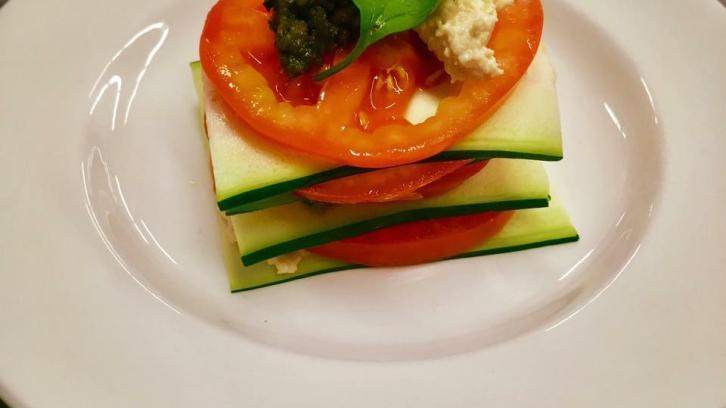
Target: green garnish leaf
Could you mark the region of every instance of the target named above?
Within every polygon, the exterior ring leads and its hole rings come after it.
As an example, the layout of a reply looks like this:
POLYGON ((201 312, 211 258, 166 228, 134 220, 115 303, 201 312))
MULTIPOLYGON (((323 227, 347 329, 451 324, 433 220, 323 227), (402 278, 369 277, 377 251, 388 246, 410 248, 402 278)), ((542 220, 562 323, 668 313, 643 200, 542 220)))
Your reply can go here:
POLYGON ((371 45, 392 34, 408 30, 421 25, 436 9, 441 0, 352 0, 360 12, 360 33, 357 44, 353 49, 344 59, 334 66, 313 76, 316 81, 324 80, 345 68, 357 59, 371 45))

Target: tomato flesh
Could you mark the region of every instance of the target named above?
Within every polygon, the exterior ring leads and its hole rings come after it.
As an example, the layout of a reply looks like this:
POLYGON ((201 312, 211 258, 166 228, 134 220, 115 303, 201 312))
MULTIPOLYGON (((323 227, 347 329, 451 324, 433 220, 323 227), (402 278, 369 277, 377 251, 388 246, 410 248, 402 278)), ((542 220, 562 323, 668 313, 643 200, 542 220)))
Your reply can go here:
POLYGON ((381 168, 416 162, 432 156, 446 149, 471 132, 492 114, 527 70, 537 51, 542 33, 543 15, 540 0, 517 0, 500 12, 499 20, 489 44, 505 74, 489 79, 466 80, 448 96, 441 100, 436 114, 422 123, 414 125, 402 118, 400 113, 415 88, 428 80, 416 74, 422 63, 402 52, 390 52, 397 47, 385 47, 402 38, 393 36, 372 47, 358 60, 341 72, 318 84, 278 87, 269 79, 277 74, 264 67, 275 67, 276 54, 274 34, 268 29, 269 13, 262 8, 262 0, 220 0, 212 9, 207 18, 200 42, 200 57, 205 74, 225 101, 238 116, 263 136, 282 145, 337 163, 360 167, 381 168), (381 60, 386 74, 395 76, 394 93, 388 96, 395 100, 397 108, 385 114, 376 113, 372 119, 367 111, 371 97, 371 85, 377 75, 380 80, 389 83, 389 79, 381 77, 381 60), (391 55, 400 57, 392 64, 387 60, 391 55))
POLYGON ((417 191, 458 170, 470 162, 470 160, 436 162, 413 164, 383 169, 341 178, 297 190, 296 194, 309 200, 329 203, 344 204, 379 203, 384 202, 414 200, 424 197, 417 191))
POLYGON ((412 222, 378 230, 352 238, 334 242, 310 249, 311 252, 327 257, 344 261, 350 263, 371 266, 399 266, 419 264, 449 258, 476 247, 498 233, 504 227, 514 212, 487 212, 478 214, 412 222))
POLYGON ((446 175, 432 183, 423 187, 417 191, 422 197, 432 197, 443 194, 456 188, 467 180, 475 175, 482 170, 488 163, 488 161, 478 161, 464 166, 456 171, 446 175))
POLYGON ((309 200, 314 201, 337 204, 353 204, 390 202, 414 200, 443 194, 455 188, 484 168, 488 161, 472 163, 468 160, 421 163, 388 168, 340 178, 297 190, 295 194, 309 200))
POLYGON ((410 122, 404 119, 409 103, 416 91, 429 88, 449 78, 443 75, 438 75, 438 81, 430 81, 435 72, 443 72, 443 65, 426 47, 416 34, 410 31, 397 34, 380 43, 374 45, 362 58, 370 63, 372 76, 368 86, 367 95, 359 107, 357 114, 359 127, 365 131, 371 130, 386 125, 406 125, 410 122))

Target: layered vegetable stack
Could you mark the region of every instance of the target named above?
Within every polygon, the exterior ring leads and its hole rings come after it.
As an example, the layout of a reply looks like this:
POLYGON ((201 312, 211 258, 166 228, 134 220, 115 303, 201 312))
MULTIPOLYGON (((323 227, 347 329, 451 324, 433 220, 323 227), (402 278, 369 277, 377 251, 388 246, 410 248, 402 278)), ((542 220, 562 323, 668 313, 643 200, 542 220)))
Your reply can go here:
MULTIPOLYGON (((317 1, 312 0, 287 2, 285 20, 276 14, 284 0, 275 2, 256 0, 221 0, 210 12, 201 38, 200 61, 192 65, 210 152, 218 205, 229 228, 229 241, 235 254, 228 266, 231 291, 243 291, 322 273, 368 266, 396 266, 507 252, 573 241, 579 238, 564 209, 550 195, 548 178, 540 162, 562 160, 562 144, 554 72, 545 52, 539 49, 543 18, 539 0, 516 0, 501 8, 486 39, 495 69, 489 75, 474 72, 462 79, 462 70, 471 65, 462 53, 456 61, 446 60, 461 44, 444 44, 454 0, 426 1, 393 0, 317 1), (351 19, 348 6, 354 3, 363 19, 354 21, 360 29, 356 47, 347 36, 337 49, 326 36, 325 51, 290 53, 289 43, 307 32, 307 40, 321 37, 298 16, 317 18, 315 27, 326 26, 319 16, 338 16, 341 6, 347 11, 331 30, 351 19), (390 8, 406 10, 404 21, 390 8)), ((316 50, 315 41, 302 41, 305 50, 316 50)))

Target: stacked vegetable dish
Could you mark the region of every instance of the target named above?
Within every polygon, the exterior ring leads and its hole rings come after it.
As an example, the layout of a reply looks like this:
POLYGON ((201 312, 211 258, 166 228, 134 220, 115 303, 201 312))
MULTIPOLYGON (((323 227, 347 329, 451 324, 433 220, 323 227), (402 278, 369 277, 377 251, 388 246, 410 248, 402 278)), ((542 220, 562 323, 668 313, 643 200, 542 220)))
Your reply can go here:
POLYGON ((412 265, 449 259, 495 254, 575 241, 579 238, 563 207, 550 194, 549 181, 541 162, 562 160, 563 152, 554 70, 540 42, 544 18, 540 0, 220 0, 208 14, 200 43, 200 62, 191 63, 211 159, 217 203, 228 230, 231 257, 227 264, 231 291, 244 291, 323 273, 355 268, 412 265))

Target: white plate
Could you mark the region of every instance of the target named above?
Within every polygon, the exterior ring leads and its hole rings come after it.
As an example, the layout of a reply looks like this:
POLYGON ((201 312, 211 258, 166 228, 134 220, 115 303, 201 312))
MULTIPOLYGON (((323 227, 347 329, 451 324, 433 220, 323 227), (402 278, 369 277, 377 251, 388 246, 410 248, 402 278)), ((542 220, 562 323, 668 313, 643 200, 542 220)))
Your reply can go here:
POLYGON ((542 406, 719 407, 726 405, 726 234, 724 165, 726 104, 726 11, 714 0, 615 2, 546 0, 546 41, 558 71, 567 159, 548 166, 552 181, 583 237, 580 243, 513 254, 390 271, 349 271, 238 295, 227 295, 203 142, 198 133, 187 62, 195 58, 196 41, 209 1, 105 2, 77 0, 71 4, 12 1, 0 11, 0 134, 4 138, 0 161, 4 181, 0 196, 0 300, 0 394, 15 406, 393 406, 542 406))

